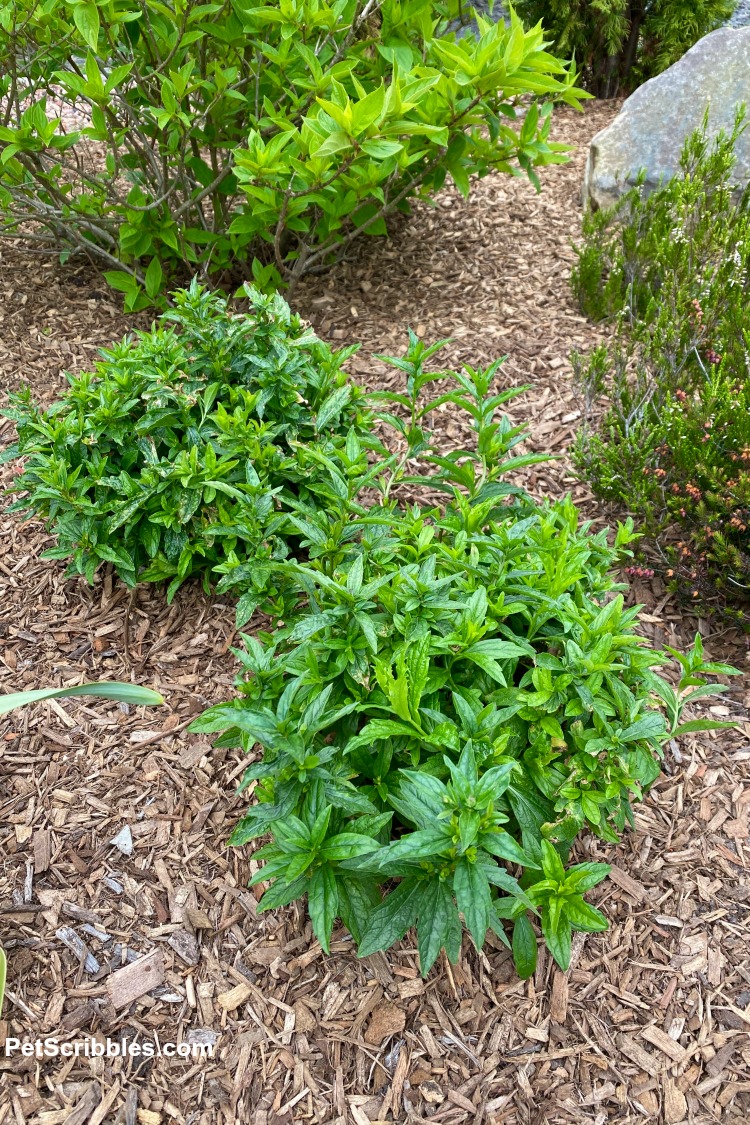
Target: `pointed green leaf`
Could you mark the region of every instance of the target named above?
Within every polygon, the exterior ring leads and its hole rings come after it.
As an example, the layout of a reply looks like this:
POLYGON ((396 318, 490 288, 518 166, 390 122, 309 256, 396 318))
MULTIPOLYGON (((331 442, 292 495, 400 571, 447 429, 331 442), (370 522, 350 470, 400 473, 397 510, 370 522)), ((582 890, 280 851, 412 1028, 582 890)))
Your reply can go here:
POLYGON ((491 909, 490 888, 488 880, 480 865, 471 863, 465 859, 460 859, 454 872, 453 885, 457 906, 463 915, 467 926, 477 948, 482 949, 490 921, 491 909))
POLYGON ((330 936, 337 913, 338 907, 338 896, 336 880, 333 869, 326 864, 315 870, 310 881, 308 892, 308 910, 315 934, 324 952, 328 953, 330 948, 330 936))
POLYGON ((386 950, 403 936, 414 923, 420 909, 425 885, 423 881, 411 878, 402 881, 395 890, 388 894, 379 907, 373 911, 359 946, 358 955, 364 957, 377 951, 386 950))
POLYGON ((73 16, 76 26, 87 44, 93 51, 97 51, 100 22, 98 10, 94 3, 79 3, 73 9, 73 16))
POLYGON ((342 921, 358 945, 374 909, 380 905, 381 897, 376 881, 371 877, 361 876, 338 868, 336 875, 338 894, 338 910, 342 921))
POLYGON ((519 976, 524 980, 530 977, 535 973, 537 962, 537 939, 527 914, 522 914, 515 920, 512 939, 512 949, 515 966, 519 976))
POLYGON ((441 948, 449 944, 452 927, 458 919, 457 911, 448 883, 435 875, 426 884, 419 913, 417 928, 421 976, 425 977, 439 955, 441 948))

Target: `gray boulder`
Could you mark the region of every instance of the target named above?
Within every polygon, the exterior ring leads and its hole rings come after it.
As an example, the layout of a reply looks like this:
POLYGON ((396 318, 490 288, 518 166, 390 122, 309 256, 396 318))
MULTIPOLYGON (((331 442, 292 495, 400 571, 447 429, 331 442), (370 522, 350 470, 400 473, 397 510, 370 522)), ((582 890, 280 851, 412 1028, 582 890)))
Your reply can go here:
POLYGON ((479 30, 474 14, 475 13, 496 23, 503 21, 509 27, 510 19, 503 0, 496 0, 490 12, 489 0, 465 0, 461 17, 450 21, 446 27, 446 31, 455 33, 457 40, 471 34, 478 38, 479 30))
MULTIPOLYGON (((634 184, 640 169, 647 170, 644 189, 647 193, 678 172, 681 151, 687 136, 702 125, 705 111, 709 107, 709 131, 712 136, 720 130, 731 131, 738 103, 746 103, 750 115, 750 27, 735 28, 723 27, 700 40, 674 65, 641 86, 625 101, 621 111, 610 125, 596 134, 590 145, 583 189, 583 204, 595 209, 610 206, 634 184)), ((750 179, 750 131, 749 127, 740 138, 736 148, 737 161, 733 174, 734 183, 743 187, 750 179)))

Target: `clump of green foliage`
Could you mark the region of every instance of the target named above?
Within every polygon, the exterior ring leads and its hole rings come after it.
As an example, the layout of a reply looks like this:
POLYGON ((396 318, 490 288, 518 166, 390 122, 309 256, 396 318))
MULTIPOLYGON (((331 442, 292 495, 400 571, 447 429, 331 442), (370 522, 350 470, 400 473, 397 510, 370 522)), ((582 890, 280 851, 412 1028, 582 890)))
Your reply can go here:
POLYGON ((608 98, 632 91, 635 87, 675 63, 701 38, 728 21, 734 10, 737 0, 599 0, 595 4, 589 0, 518 0, 517 11, 530 26, 540 20, 560 57, 575 57, 581 69, 581 81, 598 97, 608 98))
POLYGON ((748 270, 750 255, 750 193, 731 190, 735 142, 745 123, 741 112, 732 133, 709 142, 704 127, 686 142, 679 175, 644 199, 636 187, 612 210, 587 215, 573 283, 584 311, 595 318, 614 317, 617 325, 613 340, 577 363, 590 418, 601 394, 609 400, 597 428, 583 427, 575 451, 576 464, 602 497, 618 502, 637 515, 656 540, 670 525, 679 528, 674 548, 665 550, 668 579, 687 587, 693 600, 706 598, 717 587, 726 598, 745 599, 750 591, 750 332, 748 270))
POLYGON ((169 599, 186 578, 201 574, 206 584, 227 569, 284 559, 300 535, 294 524, 295 505, 339 509, 347 495, 347 475, 368 470, 364 439, 375 442, 362 390, 346 376, 343 365, 356 348, 335 351, 315 337, 280 296, 245 290, 252 308, 246 315, 232 315, 224 299, 195 285, 175 294, 175 310, 162 315, 159 325, 106 351, 96 370, 72 377, 66 394, 45 412, 36 405, 27 389, 13 396, 8 415, 16 421, 19 439, 2 457, 26 459, 13 491, 23 493, 13 508, 42 517, 58 541, 45 557, 70 560, 69 573, 92 577, 101 563, 110 563, 125 583, 169 581, 169 599))
POLYGON ((407 210, 412 197, 431 197, 449 177, 467 195, 471 176, 524 170, 536 184, 535 168, 564 160, 565 147, 548 140, 554 100, 579 105, 574 69, 546 52, 541 26, 527 31, 514 15, 509 26, 480 20, 481 36, 457 39, 445 30, 460 6, 458 0, 310 0, 214 2, 145 0, 136 5, 57 0, 14 0, 0 5, 0 229, 86 255, 108 268, 108 281, 124 293, 127 311, 161 302, 164 288, 194 274, 227 285, 236 271, 264 286, 295 283, 303 274, 330 266, 360 235, 383 235, 394 212, 407 210))
POLYGON ((658 777, 662 743, 683 732, 722 725, 681 720, 684 704, 707 693, 704 676, 733 670, 704 662, 699 637, 689 657, 673 654, 682 668, 676 689, 654 670, 666 660, 636 635, 638 608, 627 609, 609 573, 633 537, 630 526, 620 526, 614 544, 579 521, 572 501, 538 504, 505 476, 542 458, 512 452, 525 435, 497 410, 519 390, 492 393, 498 365, 440 374, 453 382, 433 399, 424 390, 438 376, 424 369, 435 351, 413 337, 405 357, 389 360, 405 377, 404 389, 378 395, 403 442, 402 454, 384 459, 375 503, 334 534, 327 514, 307 520, 315 557, 283 563, 268 577, 271 589, 255 590, 277 627, 253 637, 244 635, 237 698, 204 712, 191 729, 219 735, 219 746, 241 746, 255 757, 240 786, 256 798, 230 837, 236 846, 270 835, 256 856, 265 863, 251 882, 268 882, 260 908, 279 907, 305 895, 314 931, 326 951, 337 916, 346 924, 363 956, 390 947, 415 924, 422 972, 427 973, 443 948, 454 962, 460 953, 463 922, 480 949, 489 930, 511 946, 519 974, 533 974, 538 953, 533 918, 559 966, 568 968, 573 931, 604 931, 607 919, 583 897, 609 872, 605 863, 584 862, 565 867, 571 846, 582 829, 613 842, 632 819, 631 806, 658 777), (429 424, 434 410, 446 404, 469 415, 474 439, 472 446, 437 455, 429 424), (405 482, 446 493, 443 506, 403 505, 395 498, 405 482))

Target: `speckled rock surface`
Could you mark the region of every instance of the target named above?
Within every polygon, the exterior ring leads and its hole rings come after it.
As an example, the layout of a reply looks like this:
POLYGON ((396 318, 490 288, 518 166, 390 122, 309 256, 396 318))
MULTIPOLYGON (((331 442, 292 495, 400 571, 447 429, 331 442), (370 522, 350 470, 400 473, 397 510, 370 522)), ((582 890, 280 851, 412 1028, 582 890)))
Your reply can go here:
POLYGON ((750 0, 738 0, 734 13, 728 22, 728 26, 737 28, 746 26, 750 24, 750 0))
MULTIPOLYGON (((649 191, 678 171, 680 154, 686 137, 702 123, 705 111, 709 106, 709 130, 731 129, 737 104, 743 102, 750 108, 750 26, 739 28, 726 26, 704 37, 670 68, 642 85, 627 99, 615 120, 593 138, 590 146, 583 190, 583 203, 595 208, 610 206, 634 183, 640 168, 646 169, 645 191, 649 191)), ((749 128, 741 137, 736 148, 737 162, 733 175, 736 183, 745 185, 750 179, 750 132, 749 128)))
POLYGON ((466 0, 463 19, 455 19, 448 24, 447 30, 455 33, 458 39, 470 34, 477 36, 479 31, 477 23, 473 16, 475 12, 484 18, 497 22, 503 21, 509 26, 510 20, 505 4, 500 0, 495 0, 491 11, 488 0, 466 0))

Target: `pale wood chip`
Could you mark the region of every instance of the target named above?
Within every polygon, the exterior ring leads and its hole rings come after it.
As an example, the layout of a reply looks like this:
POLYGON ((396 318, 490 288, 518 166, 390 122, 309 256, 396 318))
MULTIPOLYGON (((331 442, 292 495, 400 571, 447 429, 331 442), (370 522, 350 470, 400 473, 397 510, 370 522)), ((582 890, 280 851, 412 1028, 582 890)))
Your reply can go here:
POLYGON ((248 1001, 254 994, 252 988, 247 984, 239 983, 232 989, 217 996, 217 1001, 225 1011, 230 1012, 235 1010, 248 1001))
POLYGON ((664 1118, 667 1125, 676 1125, 687 1118, 687 1101, 684 1095, 671 1078, 667 1076, 664 1081, 663 1095, 664 1101, 664 1118))
POLYGON ((660 1028, 656 1025, 649 1025, 641 1029, 641 1036, 655 1046, 676 1063, 683 1063, 688 1056, 688 1051, 679 1044, 660 1028))
POLYGON ((113 973, 107 980, 106 987, 113 1005, 116 1010, 129 1006, 134 1001, 162 984, 165 973, 162 949, 157 946, 153 951, 113 973))

